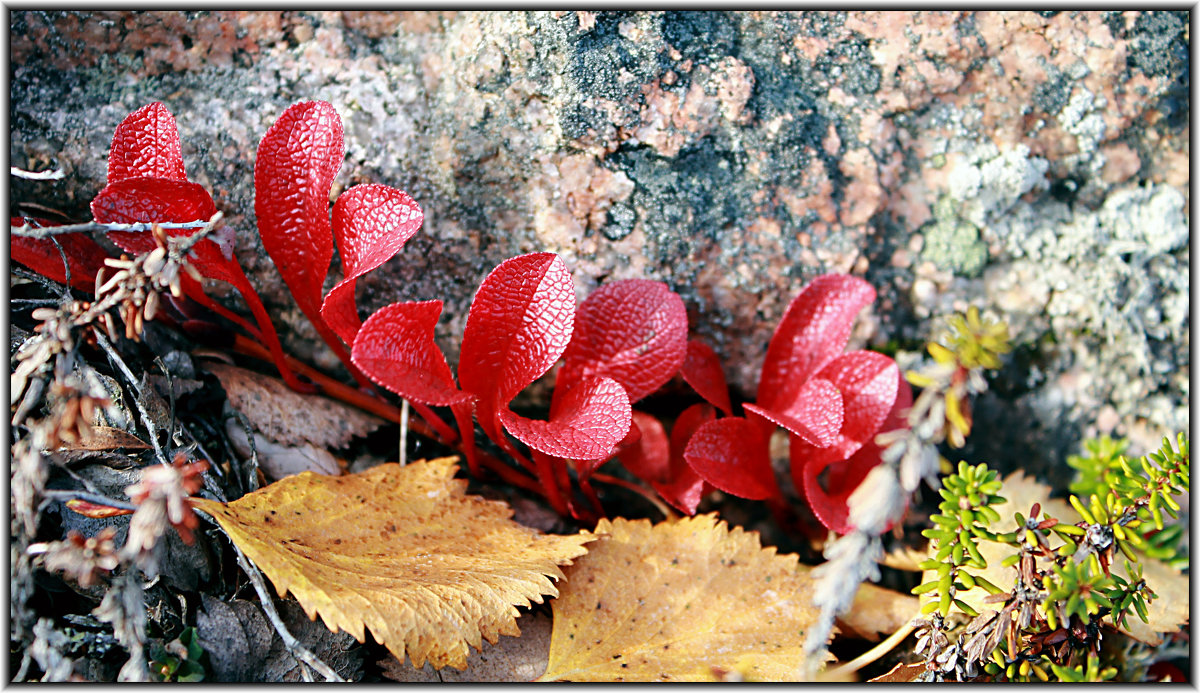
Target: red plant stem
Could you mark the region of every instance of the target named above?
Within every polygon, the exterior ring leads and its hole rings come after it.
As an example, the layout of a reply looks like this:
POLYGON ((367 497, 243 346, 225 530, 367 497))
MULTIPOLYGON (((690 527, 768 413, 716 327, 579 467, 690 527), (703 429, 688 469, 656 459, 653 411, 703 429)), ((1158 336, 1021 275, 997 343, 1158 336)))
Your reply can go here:
POLYGON ((662 502, 653 492, 638 484, 611 475, 599 473, 594 473, 590 478, 600 482, 620 486, 636 493, 644 497, 652 504, 664 515, 666 519, 674 519, 678 515, 662 502))
MULTIPOLYGON (((547 455, 533 455, 533 462, 537 479, 544 490, 544 494, 554 509, 562 515, 567 515, 569 511, 567 503, 555 478, 551 457, 547 455)), ((509 452, 520 459, 515 450, 509 452)))
MULTIPOLYGON (((297 373, 303 375, 319 385, 325 393, 334 398, 390 421, 399 423, 401 416, 400 408, 336 380, 291 356, 284 355, 288 365, 297 373)), ((506 482, 546 497, 546 491, 533 479, 483 451, 477 451, 477 457, 482 466, 495 473, 506 482)), ((462 437, 456 436, 449 442, 436 431, 436 427, 418 419, 410 419, 409 427, 414 433, 444 443, 462 452, 463 442, 462 437)), ((261 345, 241 335, 235 335, 234 351, 265 361, 271 361, 269 352, 261 345)), ((443 423, 443 427, 450 428, 443 423)))
POLYGON ((428 406, 411 400, 408 400, 410 404, 420 417, 437 431, 438 435, 443 442, 448 445, 455 445, 459 440, 458 434, 428 406))
MULTIPOLYGON (((284 362, 295 372, 308 378, 320 386, 323 391, 334 398, 393 422, 400 422, 400 408, 336 380, 291 356, 284 354, 284 362)), ((235 352, 265 361, 273 361, 270 352, 260 344, 239 334, 234 337, 233 348, 235 352)), ((410 427, 414 432, 427 437, 440 439, 424 422, 410 421, 410 427)))
POLYGON ((534 479, 487 453, 482 451, 477 451, 477 458, 481 466, 495 473, 504 481, 544 497, 548 494, 534 479))
POLYGON ((587 500, 591 504, 593 512, 599 517, 607 517, 594 488, 590 483, 590 479, 581 477, 579 480, 579 485, 587 500))

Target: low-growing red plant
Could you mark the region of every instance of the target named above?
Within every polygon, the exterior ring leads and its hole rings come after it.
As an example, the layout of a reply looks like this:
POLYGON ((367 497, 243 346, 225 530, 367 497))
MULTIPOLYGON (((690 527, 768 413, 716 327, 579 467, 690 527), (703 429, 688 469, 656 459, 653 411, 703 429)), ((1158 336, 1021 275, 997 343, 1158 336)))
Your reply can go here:
POLYGON ((874 444, 875 435, 901 426, 900 413, 911 405, 911 391, 892 358, 865 350, 843 353, 856 313, 875 299, 874 289, 864 280, 845 275, 824 275, 814 280, 792 301, 771 340, 762 369, 756 404, 744 404, 748 418, 729 417, 706 423, 691 438, 684 456, 689 466, 712 485, 737 496, 754 499, 778 498, 780 493, 768 454, 769 437, 778 424, 789 431, 792 478, 822 524, 840 533, 847 533, 847 499, 869 470, 880 462, 880 449, 874 444), (828 469, 824 483, 819 477, 828 469))
MULTIPOLYGON (((911 404, 911 392, 892 359, 872 351, 844 351, 855 315, 876 297, 866 281, 843 275, 819 276, 791 302, 768 347, 755 404, 744 404, 745 417, 735 416, 721 365, 710 346, 688 338, 684 301, 659 281, 625 280, 601 286, 576 308, 574 285, 563 260, 551 253, 534 253, 504 260, 483 281, 473 299, 462 339, 457 380, 433 336, 443 306, 439 300, 392 303, 362 321, 354 296, 357 279, 391 259, 420 228, 424 213, 407 193, 381 184, 358 185, 338 196, 330 215, 329 194, 344 157, 341 120, 330 104, 314 100, 290 106, 262 138, 255 162, 255 209, 262 243, 303 312, 357 381, 368 390, 374 383, 407 399, 444 442, 460 446, 474 475, 484 462, 512 482, 530 483, 475 447, 474 425, 525 468, 558 512, 589 516, 572 499, 570 469, 597 512, 603 512, 589 482, 601 464, 614 457, 671 504, 690 515, 713 487, 750 499, 782 499, 768 455, 768 441, 777 425, 789 430, 793 479, 822 523, 838 532, 848 531, 846 499, 881 455, 874 436, 903 425, 901 412, 911 404), (631 407, 678 374, 705 400, 680 412, 668 431, 659 419, 631 407), (510 409, 514 397, 560 362, 547 420, 530 419, 510 409), (343 279, 323 295, 335 242, 342 261, 343 279), (459 427, 457 434, 432 411, 435 406, 449 407, 459 427)), ((156 102, 130 114, 117 128, 109 161, 107 185, 90 205, 97 223, 185 223, 210 220, 217 212, 209 192, 187 180, 174 118, 156 102)), ((257 326, 208 298, 198 283, 187 278, 185 295, 228 318, 266 345, 284 378, 295 389, 309 388, 291 372, 268 314, 227 245, 208 238, 194 246, 193 263, 203 276, 232 283, 245 297, 257 326)), ((14 237, 13 258, 48 276, 78 288, 90 291, 105 253, 88 237, 67 233, 57 241, 14 237)), ((108 236, 127 253, 143 253, 155 247, 149 231, 111 231, 108 236)), ((326 384, 342 393, 377 401, 340 383, 326 384)), ((40 222, 14 218, 12 224, 40 222)))

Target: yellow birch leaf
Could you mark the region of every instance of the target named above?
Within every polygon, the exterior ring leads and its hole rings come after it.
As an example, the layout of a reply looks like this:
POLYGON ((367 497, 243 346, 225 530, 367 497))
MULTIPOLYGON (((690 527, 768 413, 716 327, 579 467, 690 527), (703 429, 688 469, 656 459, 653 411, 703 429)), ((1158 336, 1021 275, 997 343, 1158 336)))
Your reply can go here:
POLYGON ((501 635, 519 636, 517 608, 558 593, 550 578, 562 579, 560 566, 587 552, 583 545, 595 538, 589 535, 545 535, 511 521, 512 510, 504 503, 465 495, 466 481, 455 479, 455 457, 410 463, 407 467, 385 463, 353 476, 321 476, 308 471, 279 481, 227 504, 205 499, 192 499, 193 505, 214 518, 233 542, 271 579, 282 598, 289 590, 312 620, 319 614, 331 631, 344 630, 363 643, 366 628, 401 661, 406 653, 418 669, 428 660, 436 667, 465 668, 470 646, 480 650, 483 638, 494 644, 501 635))
POLYGON ((808 566, 799 565, 796 555, 776 555, 774 548, 761 548, 757 534, 729 528, 710 514, 652 525, 647 521, 601 520, 594 534, 604 537, 589 547, 588 555, 567 571, 568 578, 559 597, 552 602, 554 613, 548 668, 540 681, 711 681, 732 676, 752 680, 797 681, 805 672, 804 635, 819 614, 810 602, 812 587, 808 566))

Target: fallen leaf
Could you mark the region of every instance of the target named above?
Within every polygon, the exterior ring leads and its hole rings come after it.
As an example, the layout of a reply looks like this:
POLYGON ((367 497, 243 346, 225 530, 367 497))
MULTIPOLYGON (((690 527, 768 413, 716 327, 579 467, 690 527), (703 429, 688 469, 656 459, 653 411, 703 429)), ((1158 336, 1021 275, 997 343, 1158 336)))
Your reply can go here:
POLYGON ((150 449, 150 445, 133 435, 121 429, 109 426, 93 425, 84 430, 78 442, 64 446, 60 449, 76 451, 99 451, 119 448, 132 449, 150 449))
POLYGON ((850 609, 837 619, 837 625, 843 635, 873 641, 879 641, 881 634, 890 634, 903 627, 919 615, 920 604, 916 596, 895 591, 864 582, 860 585, 850 609))
POLYGON ((552 624, 550 617, 542 614, 526 614, 519 619, 522 631, 520 637, 501 636, 497 643, 484 645, 481 651, 471 653, 466 670, 460 671, 450 669, 436 670, 430 663, 419 669, 414 669, 410 663, 388 657, 378 662, 383 677, 394 681, 410 683, 435 682, 485 682, 526 683, 532 681, 546 670, 552 624))
MULTIPOLYGON (((202 608, 196 612, 197 635, 208 657, 210 680, 214 682, 259 683, 301 682, 304 666, 290 652, 257 603, 241 599, 234 599, 227 603, 201 592, 202 608)), ((321 625, 307 619, 302 609, 293 601, 283 601, 278 604, 279 615, 292 636, 345 679, 352 681, 360 679, 362 670, 362 649, 347 633, 332 633, 321 625)))
POLYGON ((799 565, 796 555, 776 555, 774 548, 761 548, 757 534, 731 529, 712 514, 652 524, 647 521, 601 520, 594 535, 604 537, 590 547, 588 556, 570 569, 561 595, 553 602, 554 624, 547 670, 540 681, 716 681, 720 671, 736 672, 748 680, 796 681, 805 670, 804 633, 819 615, 807 598, 812 589, 807 567, 799 565))
MULTIPOLYGON (((1160 561, 1142 556, 1141 561, 1146 582, 1159 596, 1148 604, 1149 623, 1143 622, 1135 613, 1127 619, 1127 628, 1120 628, 1121 632, 1152 646, 1163 643, 1163 634, 1174 632, 1189 621, 1190 594, 1188 577, 1160 561)), ((1012 532, 1017 526, 1013 516, 1017 511, 1027 516, 1034 503, 1040 503, 1044 512, 1066 524, 1078 523, 1082 519, 1066 499, 1050 498, 1051 488, 1018 470, 1004 479, 1001 494, 1008 502, 994 506, 1000 515, 1000 521, 989 525, 989 529, 998 532, 1012 532)), ((981 541, 978 546, 989 568, 974 573, 982 576, 1003 590, 1011 590, 1016 580, 1016 569, 1002 567, 1001 561, 1013 552, 1012 548, 996 542, 981 541)), ((995 605, 982 603, 987 594, 981 587, 955 595, 982 613, 986 610, 996 611, 995 605)), ((1123 556, 1118 555, 1112 566, 1113 573, 1126 577, 1123 556)), ((936 579, 936 571, 925 571, 922 582, 936 579)))
POLYGON ((249 460, 254 455, 260 468, 269 480, 274 481, 306 471, 332 475, 340 474, 341 470, 335 457, 325 448, 309 444, 287 446, 274 443, 258 432, 249 431, 253 434, 253 448, 245 427, 236 417, 230 416, 225 421, 226 432, 235 452, 244 460, 249 460))
POLYGON ((887 553, 881 562, 885 567, 911 572, 921 572, 920 563, 928 558, 928 553, 909 546, 900 546, 887 553))
POLYGON ((868 680, 868 682, 893 683, 908 683, 912 682, 922 673, 926 670, 925 663, 906 664, 904 663, 899 663, 888 672, 877 677, 868 680))
POLYGON ((325 448, 342 448, 353 438, 365 436, 384 422, 379 418, 322 396, 301 394, 291 390, 280 380, 251 371, 220 363, 208 362, 203 366, 217 376, 232 406, 249 420, 252 427, 276 443, 287 445, 306 443, 325 448))
POLYGON ((494 644, 500 635, 519 635, 516 609, 558 592, 551 579, 563 578, 559 566, 585 553, 584 544, 594 539, 591 535, 545 535, 512 522, 508 505, 465 494, 466 480, 455 479, 455 458, 443 458, 400 466, 391 462, 351 476, 329 477, 308 472, 286 478, 228 504, 193 498, 195 506, 214 518, 239 548, 269 576, 281 596, 291 591, 312 620, 319 614, 331 631, 342 629, 363 643, 366 628, 399 659, 407 654, 418 668, 428 660, 436 667, 466 667, 468 647, 481 648, 483 638, 494 644))

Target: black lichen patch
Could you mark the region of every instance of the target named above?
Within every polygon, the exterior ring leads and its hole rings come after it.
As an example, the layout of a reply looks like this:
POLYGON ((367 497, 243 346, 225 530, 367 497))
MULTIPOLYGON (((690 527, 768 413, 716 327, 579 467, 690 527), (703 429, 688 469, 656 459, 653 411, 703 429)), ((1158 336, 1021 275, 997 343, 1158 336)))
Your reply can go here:
POLYGON ((1155 105, 1166 116, 1168 126, 1174 130, 1187 125, 1190 113, 1190 42, 1187 33, 1188 13, 1178 11, 1149 11, 1140 14, 1131 33, 1130 50, 1126 60, 1130 69, 1139 68, 1151 76, 1171 78, 1172 84, 1155 105))
MULTIPOLYGON (((637 13, 623 12, 598 12, 591 29, 578 35, 569 43, 566 76, 573 98, 562 114, 563 134, 570 139, 579 139, 590 131, 601 132, 609 125, 608 116, 586 103, 593 99, 602 99, 619 104, 639 103, 641 86, 659 73, 658 46, 655 41, 632 41, 622 35, 619 27, 623 21, 642 22, 637 13)), ((636 110, 629 110, 629 118, 636 117, 636 110)), ((616 125, 633 125, 629 122, 616 125)))
POLYGON ((1053 75, 1047 81, 1040 84, 1034 89, 1033 98, 1034 106, 1041 111, 1051 116, 1055 116, 1059 114, 1068 102, 1072 86, 1071 81, 1060 71, 1055 70, 1053 75))
POLYGON ((619 151, 610 157, 637 185, 631 201, 635 209, 641 210, 643 226, 655 261, 668 264, 687 258, 695 247, 717 240, 719 232, 733 221, 747 218, 749 193, 744 182, 744 162, 735 153, 715 147, 713 138, 706 137, 692 147, 682 150, 675 158, 664 158, 645 147, 619 151))
POLYGON ((700 64, 713 64, 723 57, 738 54, 739 19, 737 14, 728 12, 702 11, 673 11, 664 13, 662 19, 662 35, 667 44, 679 51, 683 60, 691 60, 700 64))
POLYGON ((857 95, 873 94, 879 90, 881 83, 881 72, 874 64, 865 40, 856 39, 836 43, 817 60, 814 66, 815 71, 826 81, 837 85, 846 92, 857 95))

